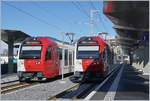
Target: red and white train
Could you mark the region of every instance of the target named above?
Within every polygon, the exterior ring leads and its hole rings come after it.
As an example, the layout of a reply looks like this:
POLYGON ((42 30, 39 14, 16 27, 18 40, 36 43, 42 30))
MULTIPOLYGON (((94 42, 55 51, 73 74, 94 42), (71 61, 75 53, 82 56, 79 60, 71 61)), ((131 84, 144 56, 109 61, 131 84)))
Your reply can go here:
POLYGON ((21 43, 18 54, 17 65, 17 70, 19 78, 20 81, 29 80, 45 80, 48 78, 52 78, 61 74, 61 69, 63 65, 64 70, 64 74, 73 72, 74 62, 74 46, 67 43, 62 42, 53 38, 47 37, 32 37, 26 39, 21 43))
POLYGON ((80 81, 83 80, 92 80, 92 79, 105 77, 110 70, 112 69, 110 65, 111 64, 113 64, 113 52, 109 45, 108 45, 106 41, 99 36, 92 36, 88 37, 82 37, 80 38, 75 46, 76 47, 75 54, 75 61, 74 76, 74 80, 80 81))

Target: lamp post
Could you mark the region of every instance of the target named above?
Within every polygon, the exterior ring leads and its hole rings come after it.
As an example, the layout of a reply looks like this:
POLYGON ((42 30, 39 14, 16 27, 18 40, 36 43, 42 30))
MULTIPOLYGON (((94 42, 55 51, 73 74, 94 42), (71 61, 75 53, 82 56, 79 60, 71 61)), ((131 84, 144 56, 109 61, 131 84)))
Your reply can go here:
MULTIPOLYGON (((62 43, 64 46, 64 42, 65 36, 66 34, 69 38, 71 42, 71 45, 73 43, 74 39, 74 37, 75 33, 66 33, 62 32, 61 34, 62 38, 62 43), (71 37, 70 38, 70 36, 71 36, 71 37)), ((64 79, 64 69, 65 55, 65 51, 63 47, 62 49, 62 62, 61 66, 62 64, 61 69, 61 73, 62 77, 61 78, 63 82, 64 79)))

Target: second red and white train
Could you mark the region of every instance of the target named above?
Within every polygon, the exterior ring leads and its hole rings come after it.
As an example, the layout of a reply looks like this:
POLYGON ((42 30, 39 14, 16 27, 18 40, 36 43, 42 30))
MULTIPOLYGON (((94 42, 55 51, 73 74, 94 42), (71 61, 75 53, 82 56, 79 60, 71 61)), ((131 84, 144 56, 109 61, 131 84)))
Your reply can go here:
POLYGON ((113 64, 113 51, 104 39, 99 36, 89 36, 87 37, 81 37, 78 41, 75 46, 75 62, 74 75, 74 79, 79 80, 77 81, 85 80, 89 80, 97 78, 102 78, 106 76, 111 70, 112 69, 110 65, 113 64))

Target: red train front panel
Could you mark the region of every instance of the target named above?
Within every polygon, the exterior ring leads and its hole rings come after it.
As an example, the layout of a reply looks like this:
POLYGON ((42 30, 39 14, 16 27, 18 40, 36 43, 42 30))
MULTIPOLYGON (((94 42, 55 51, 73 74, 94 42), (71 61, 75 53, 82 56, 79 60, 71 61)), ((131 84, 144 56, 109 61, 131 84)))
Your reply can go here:
POLYGON ((22 44, 20 48, 18 63, 18 72, 20 79, 26 79, 39 80, 44 80, 44 79, 53 77, 59 75, 59 70, 60 64, 58 56, 56 49, 57 48, 57 44, 51 40, 50 40, 47 38, 35 38, 37 39, 32 38, 31 39, 25 40, 22 44))

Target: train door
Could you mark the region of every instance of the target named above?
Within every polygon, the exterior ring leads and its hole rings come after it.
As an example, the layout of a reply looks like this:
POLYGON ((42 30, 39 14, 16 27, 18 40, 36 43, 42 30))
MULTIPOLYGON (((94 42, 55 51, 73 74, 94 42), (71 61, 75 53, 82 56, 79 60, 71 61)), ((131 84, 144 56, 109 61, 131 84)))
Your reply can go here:
POLYGON ((45 70, 47 74, 49 77, 53 77, 54 72, 53 68, 54 70, 54 64, 53 59, 54 61, 53 56, 53 52, 52 47, 48 47, 46 51, 45 62, 45 69, 47 70, 45 70))
POLYGON ((59 75, 61 75, 61 70, 63 65, 62 60, 62 48, 57 48, 57 51, 59 59, 59 75))
POLYGON ((64 73, 68 73, 69 71, 69 53, 68 49, 64 49, 64 73))
POLYGON ((105 47, 103 54, 103 72, 106 73, 107 69, 107 49, 105 47))
POLYGON ((109 71, 109 58, 110 60, 109 56, 108 51, 109 53, 108 46, 106 46, 105 49, 105 53, 104 66, 104 71, 106 76, 109 71))

